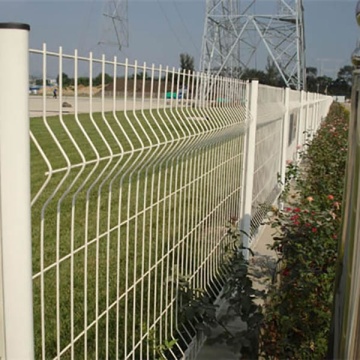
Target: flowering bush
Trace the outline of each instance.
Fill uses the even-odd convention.
[[[332,195],[336,199],[341,199],[343,191],[346,161],[347,155],[348,128],[349,112],[338,104],[333,104],[326,120],[319,130],[317,135],[307,147],[307,152],[304,156],[304,161],[308,170],[306,176],[300,185],[303,189],[302,194],[308,193],[309,195],[326,194]]]
[[[302,169],[294,169],[294,164],[287,170],[292,174],[296,173],[296,183],[290,197],[288,191],[286,200],[288,205],[284,210],[276,212],[270,220],[272,226],[278,232],[272,247],[278,252],[280,260],[278,275],[278,282],[270,292],[270,297],[265,310],[266,316],[261,339],[262,356],[267,359],[324,359],[326,355],[331,316],[333,288],[335,276],[335,265],[337,257],[337,240],[339,236],[341,220],[341,207],[347,148],[348,113],[338,104],[333,104],[327,118],[312,141],[308,144],[306,153],[302,153],[303,163]],[[294,179],[293,175],[286,178]]]

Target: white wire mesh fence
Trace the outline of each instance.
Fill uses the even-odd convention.
[[[32,160],[32,193],[35,338],[38,342],[36,356],[44,358],[76,357],[113,358],[156,358],[161,345],[177,340],[167,352],[175,358],[182,355],[194,333],[194,329],[178,328],[178,277],[185,277],[193,288],[210,288],[216,295],[219,291],[215,283],[223,250],[226,221],[240,211],[242,162],[246,115],[245,102],[246,84],[224,79],[208,78],[200,74],[189,74],[153,66],[123,63],[101,59],[100,113],[93,109],[93,91],[89,91],[89,98],[78,97],[79,62],[85,62],[89,69],[89,86],[92,87],[94,61],[91,56],[84,58],[51,52],[44,49],[30,52],[42,58],[44,83],[47,76],[48,57],[56,57],[61,75],[67,59],[74,68],[73,95],[66,98],[74,113],[65,115],[63,109],[64,79],[60,77],[58,99],[51,99],[43,92],[43,116],[31,118]],[[105,72],[116,80],[118,72],[123,74],[124,96],[119,102],[115,86],[121,81],[113,82],[113,97],[106,98]],[[58,109],[58,116],[49,116],[46,106],[50,100]],[[199,96],[198,91],[210,82],[211,86],[206,97]],[[79,114],[79,100],[86,104],[89,113]],[[130,70],[137,74],[129,85]]]
[[[287,98],[283,89],[260,86],[256,103],[250,104],[250,97],[257,92],[257,84],[187,72],[114,59],[81,57],[75,51],[72,55],[48,51],[45,45],[42,50],[30,50],[30,60],[42,66],[42,86],[37,95],[30,95],[32,271],[35,358],[108,358],[129,359],[182,358],[188,356],[196,331],[194,324],[182,318],[179,282],[185,281],[193,288],[205,289],[214,299],[220,293],[224,278],[222,267],[227,246],[226,225],[229,219],[253,215],[252,228],[256,228],[263,221],[257,206],[274,200],[278,193],[278,175],[284,171],[285,161],[296,154],[297,146],[305,141],[299,128],[317,127],[322,116],[326,115],[331,99],[324,97],[311,98],[305,93],[293,92]],[[46,80],[54,66],[59,75],[56,98]],[[249,204],[245,196],[250,180],[252,189]],[[245,175],[252,161],[253,171],[250,177]],[[251,112],[255,106],[259,114],[252,117]],[[14,333],[14,344],[19,342]]]
[[[254,234],[259,227],[264,218],[264,213],[268,210],[260,205],[273,203],[279,193],[280,188],[279,186],[278,175],[280,171],[280,167],[282,152],[282,145],[283,137],[282,133],[284,116],[285,112],[284,95],[283,89],[260,85],[258,97],[258,113],[256,125],[255,152],[255,159],[251,216],[252,214],[252,233]]]

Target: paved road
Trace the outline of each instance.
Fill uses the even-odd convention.
[[[102,99],[97,97],[92,99],[92,104],[90,104],[90,99],[87,97],[77,97],[77,113],[101,112],[102,110],[107,111],[112,111],[114,107],[114,102],[112,98],[106,98],[102,103]],[[62,103],[66,102],[72,105],[70,108],[61,107],[59,98],[54,100],[52,97],[47,97],[45,106],[46,108],[46,116],[58,115],[62,110],[62,114],[75,113],[76,99],[73,97],[62,97]],[[43,96],[30,96],[29,104],[30,108],[30,117],[38,117],[43,116],[44,113]],[[145,99],[143,104],[141,99],[135,101],[128,99],[126,102],[126,109],[130,111],[134,110],[147,109],[151,108],[156,109],[157,107],[157,99],[153,100],[151,104],[150,99]],[[115,111],[121,111],[125,109],[125,103],[124,99],[116,99],[115,106]],[[169,107],[169,104],[164,104],[164,100],[160,100],[160,108]]]

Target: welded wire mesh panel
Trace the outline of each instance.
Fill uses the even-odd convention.
[[[297,90],[295,90],[289,89],[289,105],[290,109],[298,108],[300,106],[301,100],[301,92]]]
[[[288,123],[288,133],[285,138],[287,149],[286,156],[285,160],[290,161],[295,161],[297,152],[301,149],[301,144],[297,142],[300,140],[299,134],[301,124],[300,123],[301,119],[300,118],[300,110],[302,106],[301,101],[301,93],[302,92],[290,89],[289,92],[289,118],[287,119]]]
[[[328,113],[333,100],[331,97],[327,96],[324,96],[320,98],[320,105],[319,103],[320,109],[320,115],[318,121],[322,122],[326,117]]]
[[[284,97],[284,89],[280,88],[275,88],[270,86],[264,85],[259,85],[258,99],[257,106],[258,104],[257,115],[257,123],[258,125],[265,122],[283,117],[285,112]]]
[[[266,212],[266,204],[271,204],[279,193],[278,176],[280,169],[282,138],[282,125],[285,108],[283,102],[283,89],[261,85],[259,86],[258,103],[259,113],[256,132],[255,159],[253,186],[252,211],[252,230],[254,233],[260,225]]]
[[[315,110],[316,112],[315,99],[315,94],[311,93],[310,92],[308,102],[309,100],[309,104],[307,112],[306,127],[305,132],[306,130],[308,140],[310,140],[312,135],[315,133],[316,129],[316,115]]]
[[[252,226],[253,230],[259,227],[264,217],[264,214],[268,211],[266,206],[271,205],[279,193],[280,187],[279,189],[278,177],[280,169],[281,151],[282,119],[276,119],[257,128],[256,137],[255,163],[253,189],[252,212]]]
[[[296,160],[297,151],[301,149],[301,144],[298,144],[299,135],[298,134],[300,130],[300,107],[298,108],[292,108],[289,114],[288,123],[288,133],[285,139],[287,148],[286,155],[286,161],[290,162]]]
[[[138,359],[181,358],[195,335],[193,324],[182,323],[179,288],[179,279],[185,279],[192,288],[203,288],[215,297],[221,289],[220,268],[227,243],[226,224],[230,217],[240,217],[246,120],[245,102],[246,98],[245,83],[143,64],[120,63],[117,59],[93,59],[92,54],[87,57],[63,54],[61,48],[56,52],[48,52],[45,46],[42,50],[30,50],[31,63],[42,67],[41,88],[30,99],[33,267],[35,346],[36,358],[108,359]],[[57,78],[58,86],[50,78]]]

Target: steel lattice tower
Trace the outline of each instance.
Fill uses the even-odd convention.
[[[233,0],[206,0],[206,11],[200,68],[203,72],[233,77],[238,77],[244,69],[248,68],[259,48],[265,46],[268,54],[274,63],[286,85],[298,89],[304,89],[306,85],[305,48],[303,12],[302,0],[277,0],[276,7],[273,14],[262,14],[256,12],[256,0],[249,1]]]
[[[128,0],[106,0],[103,7],[102,30],[102,35],[99,44],[102,44],[116,46],[120,51],[124,47],[128,47],[129,43],[128,16]]]

